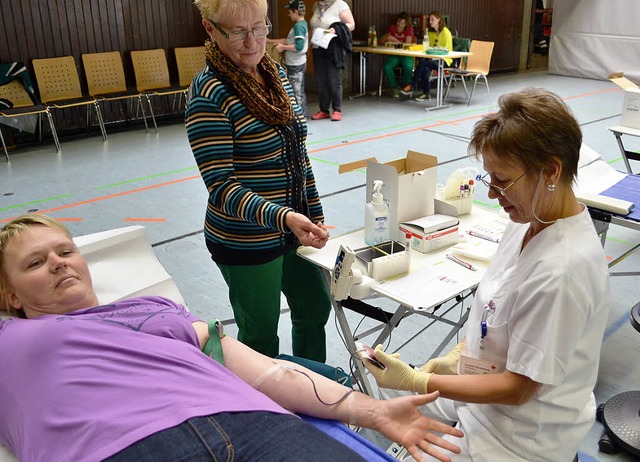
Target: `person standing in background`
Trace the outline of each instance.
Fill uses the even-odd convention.
[[[308,24],[304,18],[306,9],[304,2],[300,0],[291,0],[283,7],[289,9],[289,17],[293,23],[293,25],[286,38],[276,39],[268,39],[267,42],[276,44],[276,48],[279,53],[284,53],[284,60],[287,70],[288,79],[292,86],[298,103],[302,109],[306,117],[307,115],[307,104],[305,90],[305,76],[307,61],[307,53],[309,40],[308,33]]]
[[[351,33],[355,28],[355,21],[348,5],[344,0],[319,0],[314,5],[310,24],[313,31],[320,28],[339,36],[331,40],[329,47],[325,49],[314,45],[313,50],[314,65],[319,103],[319,111],[310,118],[314,120],[329,119],[333,121],[342,121],[342,112],[341,105],[343,94],[341,75],[341,70],[344,66],[344,45],[348,46],[349,52],[351,47]],[[329,110],[330,105],[334,111],[330,114]]]
[[[384,70],[387,80],[389,86],[392,90],[392,97],[398,98],[400,94],[400,88],[403,88],[411,82],[414,63],[414,58],[407,56],[397,56],[391,55],[386,58],[384,65]],[[383,42],[396,44],[409,43],[413,43],[414,39],[414,32],[411,23],[411,19],[408,13],[402,12],[397,16],[395,24],[391,25]],[[402,85],[398,89],[394,68],[399,65],[402,67]]]
[[[185,119],[187,135],[208,194],[204,231],[206,246],[229,288],[229,298],[239,330],[238,340],[267,356],[274,357],[279,354],[278,326],[282,293],[286,297],[291,313],[293,355],[323,362],[326,358],[326,337],[324,327],[331,311],[331,301],[321,269],[297,255],[296,249],[301,245],[323,248],[330,236],[324,224],[323,211],[306,147],[307,123],[284,71],[266,52],[266,40],[271,28],[267,13],[267,0],[196,0],[205,30],[210,38],[205,44],[206,66],[191,84]]]

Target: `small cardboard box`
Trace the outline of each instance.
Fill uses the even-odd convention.
[[[366,203],[371,200],[374,180],[382,180],[384,184],[381,191],[385,202],[389,207],[389,227],[391,240],[398,240],[398,226],[402,222],[433,214],[437,179],[437,157],[409,150],[404,158],[384,163],[380,163],[374,158],[367,159],[344,164],[339,167],[339,173],[343,173],[367,166],[366,183]]]
[[[631,128],[640,129],[640,88],[635,84],[623,76],[623,73],[613,73],[615,74],[610,74],[609,79],[614,83],[625,90],[622,112],[620,123],[622,126]]]
[[[403,234],[411,233],[411,247],[416,250],[422,253],[426,253],[456,244],[458,241],[458,227],[459,221],[456,217],[438,214],[434,214],[426,217],[401,223],[398,230]]]

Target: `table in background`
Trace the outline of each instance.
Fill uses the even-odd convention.
[[[360,93],[356,96],[362,96],[366,94],[366,62],[367,54],[376,54],[402,56],[406,56],[414,58],[428,58],[437,60],[438,66],[436,104],[435,106],[424,108],[428,111],[444,108],[450,106],[443,103],[444,70],[445,58],[457,59],[466,57],[472,54],[468,52],[450,52],[446,55],[428,54],[421,50],[408,50],[390,47],[370,47],[354,46],[352,51],[360,53],[360,67],[359,71],[360,87]]]
[[[469,307],[454,321],[444,317],[474,293],[479,282],[488,267],[488,263],[483,263],[478,260],[471,261],[478,271],[472,271],[447,259],[445,255],[449,252],[449,247],[425,254],[412,250],[410,273],[400,278],[391,278],[395,281],[401,281],[422,269],[433,268],[435,274],[445,272],[447,276],[460,284],[451,284],[452,288],[448,294],[440,290],[430,291],[419,305],[409,300],[408,294],[389,292],[382,281],[375,284],[371,290],[376,294],[399,304],[394,313],[385,312],[380,308],[359,300],[334,301],[333,305],[342,335],[350,356],[355,355],[357,350],[355,342],[359,339],[380,331],[372,346],[385,342],[402,319],[415,313],[431,320],[427,328],[439,321],[451,327],[448,333],[431,355],[431,358],[439,355],[463,326],[468,317]],[[330,239],[322,250],[304,246],[298,249],[299,255],[317,265],[324,270],[326,281],[330,286],[331,274],[340,246],[345,245],[354,250],[365,247],[363,229]],[[461,216],[459,228],[461,233],[475,225],[483,225],[494,221],[507,222],[496,213],[476,206],[471,213]],[[357,336],[352,331],[345,315],[344,308],[350,309],[378,321],[379,325]],[[355,361],[355,373],[365,393],[372,395],[373,391],[366,375],[366,370],[360,361]],[[467,235],[467,239],[483,245],[497,248],[498,244]],[[445,308],[441,305],[454,300],[453,306]]]
[[[627,170],[628,174],[633,174],[629,161],[629,159],[637,161],[640,161],[640,153],[632,151],[627,151],[624,146],[622,140],[622,135],[627,135],[631,136],[640,137],[640,129],[633,128],[621,126],[615,126],[608,128],[615,136]]]

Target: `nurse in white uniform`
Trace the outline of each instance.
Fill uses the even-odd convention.
[[[425,411],[454,423],[465,432],[463,454],[452,458],[456,461],[536,461],[571,462],[595,418],[596,408],[593,392],[597,377],[600,349],[610,301],[608,271],[604,253],[586,207],[576,200],[571,185],[576,175],[582,136],[577,122],[567,107],[558,96],[545,90],[529,88],[517,93],[503,95],[499,101],[500,110],[483,118],[475,126],[469,148],[469,154],[482,160],[486,173],[482,181],[489,189],[489,197],[497,200],[511,220],[502,239],[493,262],[479,286],[465,328],[466,338],[445,357],[433,359],[419,369],[414,369],[396,357],[385,354],[378,345],[374,356],[388,366],[384,371],[364,361],[377,380],[382,396],[391,396],[405,390],[422,393],[439,390],[441,397]]]

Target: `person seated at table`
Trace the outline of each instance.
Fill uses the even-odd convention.
[[[350,449],[290,413],[295,412],[322,418],[335,419],[371,428],[404,445],[419,459],[419,448],[445,462],[451,459],[434,446],[455,452],[460,449],[430,431],[460,436],[460,431],[421,415],[416,408],[437,398],[437,393],[382,402],[343,386],[298,365],[269,358],[216,331],[210,340],[207,323],[199,320],[184,307],[163,297],[137,297],[100,306],[87,265],[64,225],[45,215],[29,214],[14,219],[0,230],[0,301],[20,316],[0,321],[0,441],[24,461],[101,460],[117,461],[230,460],[364,460]],[[209,341],[221,344],[224,366],[200,351]]]
[[[576,178],[582,135],[577,121],[560,97],[543,89],[528,88],[516,93],[504,94],[499,98],[499,110],[486,116],[475,125],[469,147],[470,155],[481,158],[486,172],[482,181],[510,219],[492,263],[477,288],[466,325],[466,338],[444,357],[432,359],[418,370],[377,348],[374,356],[388,367],[384,371],[364,363],[375,377],[384,398],[401,394],[393,389],[424,393],[438,390],[442,398],[426,406],[425,413],[456,423],[465,434],[457,461],[571,461],[594,421],[596,408],[593,391],[597,378],[601,344],[609,310],[610,299],[609,276],[605,255],[586,206],[578,202],[573,192],[572,183]]]
[[[399,64],[402,68],[402,87],[405,87],[411,81],[412,77],[414,62],[414,58],[407,56],[397,56],[391,55],[386,57],[384,65],[384,72],[389,86],[392,90],[392,94],[394,98],[398,98],[400,94],[400,89],[398,86],[394,70]],[[406,43],[413,43],[414,39],[414,33],[409,14],[405,12],[400,12],[397,17],[395,24],[390,25],[387,33],[383,39],[385,43],[401,44]]]
[[[438,47],[453,51],[453,41],[451,32],[447,27],[442,13],[438,11],[433,11],[428,15],[427,35],[424,40],[428,40],[428,42],[423,44],[425,51],[429,48]],[[419,58],[411,82],[402,88],[402,93],[410,96],[420,83],[422,84],[422,94],[416,98],[416,101],[425,101],[430,99],[430,86],[431,72],[438,69],[438,59]],[[451,65],[452,58],[443,58],[446,67]]]

